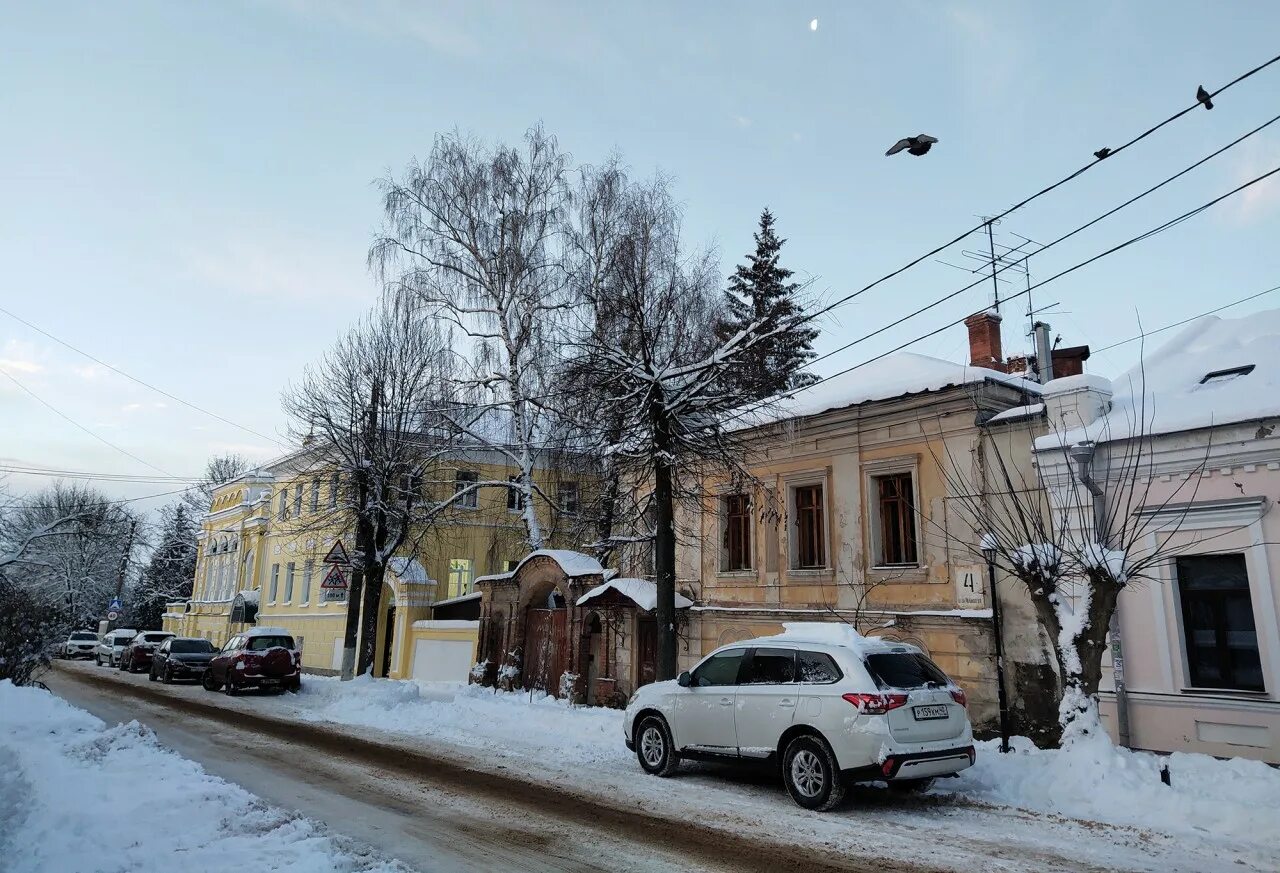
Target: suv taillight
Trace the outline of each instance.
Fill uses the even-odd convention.
[[[963,707],[967,707],[967,697],[964,691],[957,687],[950,689],[950,695],[954,701]]]
[[[894,709],[905,706],[909,695],[896,693],[887,694],[847,693],[841,696],[846,701],[858,708],[862,714],[884,714]]]

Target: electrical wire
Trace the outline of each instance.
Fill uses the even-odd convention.
[[[1280,284],[1265,290],[1170,324],[1131,337],[1111,344],[1092,351],[1092,353],[1101,353],[1135,341],[1140,340],[1189,323],[1196,320],[1222,311],[1280,290]]]
[[[1043,188],[1013,205],[997,215],[986,219],[956,237],[916,258],[895,270],[824,307],[814,314],[815,318],[844,304],[939,253],[985,227],[994,223],[1080,176],[1105,159],[1096,159],[1063,178]],[[1196,101],[1117,147],[1112,149],[1105,160],[1110,159],[1176,120],[1200,107],[1200,103]],[[1218,95],[1275,63],[1280,62],[1280,54],[1242,74],[1211,93],[1210,97]]]
[[[21,382],[9,372],[0,369],[0,372],[24,392],[66,421],[100,442],[134,460],[171,478],[176,478],[166,471],[108,440],[64,413],[45,400]]]
[[[130,374],[123,370],[77,347],[9,310],[0,306],[0,312],[48,338],[121,376],[186,407],[282,447],[286,447],[284,443],[278,439],[264,434],[197,405]]]

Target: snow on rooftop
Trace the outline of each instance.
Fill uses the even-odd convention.
[[[387,568],[403,582],[418,584],[428,584],[431,580],[426,570],[416,558],[408,557],[392,557],[387,562]]]
[[[1028,405],[1010,408],[993,416],[986,421],[987,425],[1018,421],[1043,415],[1045,411],[1045,404],[1041,402]]]
[[[771,421],[814,415],[833,410],[875,401],[989,381],[1007,385],[1032,394],[1039,395],[1040,385],[1020,377],[985,368],[970,366],[910,352],[898,352],[798,391],[777,401],[773,406],[745,419],[743,427],[755,426]]]
[[[612,589],[631,600],[642,610],[649,611],[656,609],[657,597],[656,584],[652,581],[636,578],[614,578],[590,590],[576,601],[576,606],[581,606]],[[692,606],[693,602],[677,592],[675,596],[675,608],[680,609]]]
[[[1111,411],[1087,427],[1038,438],[1036,448],[1042,450],[1090,439],[1100,442],[1123,439],[1140,432],[1159,434],[1280,416],[1280,309],[1270,309],[1240,318],[1201,317],[1145,357],[1143,364],[1112,380],[1113,394]],[[1048,394],[1063,388],[1053,379],[1044,389]]]
[[[524,557],[516,569],[535,557],[543,556],[550,557],[558,563],[565,574],[570,578],[589,575],[604,575],[605,569],[596,559],[590,556],[576,551],[559,549],[543,549],[532,552]]]

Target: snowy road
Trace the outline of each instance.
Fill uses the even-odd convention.
[[[1265,825],[1223,830],[1204,814],[1220,806],[1252,821],[1270,822],[1274,803],[1255,809],[1227,804],[1164,807],[1161,827],[1145,827],[983,802],[956,792],[912,798],[873,788],[857,789],[848,807],[822,816],[792,806],[774,778],[720,768],[688,766],[668,781],[643,776],[621,743],[619,713],[468,689],[424,689],[407,682],[308,680],[301,695],[224,697],[193,686],[162,686],[134,676],[77,663],[60,665],[50,682],[95,713],[93,696],[117,707],[111,718],[139,717],[162,736],[192,734],[189,755],[245,787],[425,869],[490,869],[508,862],[521,869],[738,869],[1145,871],[1273,871],[1280,857]],[[998,781],[1058,779],[1036,770],[987,770]],[[275,773],[281,773],[283,789],[271,790]],[[1129,772],[1158,786],[1158,776]],[[353,744],[352,734],[367,736],[369,743]]]
[[[569,816],[556,802],[528,803],[517,784],[511,794],[522,799],[505,804],[486,792],[473,792],[465,785],[417,775],[406,767],[377,767],[243,729],[121,692],[121,685],[132,686],[147,678],[76,666],[52,672],[45,681],[56,694],[110,723],[138,721],[150,727],[164,745],[270,802],[327,824],[330,828],[422,871],[685,871],[823,869],[801,859],[772,855],[749,841],[737,847],[730,840],[717,847],[671,834],[662,841],[640,832],[639,839],[620,839],[616,828],[596,825],[588,812]],[[875,867],[888,873],[932,869],[905,864]],[[861,864],[838,865],[830,869],[869,869]]]

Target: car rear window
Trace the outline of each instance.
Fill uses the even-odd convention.
[[[85,632],[81,633],[73,633],[70,638],[72,641],[93,641],[97,639],[97,635],[90,632]]]
[[[264,636],[254,636],[247,639],[245,648],[250,651],[261,651],[275,647],[281,647],[289,649],[293,648],[293,639],[288,636]]]
[[[948,677],[931,661],[921,654],[910,652],[873,653],[866,657],[865,663],[870,674],[880,688],[896,688],[907,689],[931,686],[945,686],[950,684]]]
[[[804,651],[800,651],[798,657],[799,680],[804,683],[833,683],[842,679],[842,673],[831,657],[823,653]]]
[[[210,653],[215,650],[212,644],[206,640],[176,640],[170,644],[170,651],[173,653]]]
[[[144,641],[149,642],[161,642],[166,639],[167,639],[172,635],[165,633],[153,633],[149,634],[144,634],[143,637]]]

